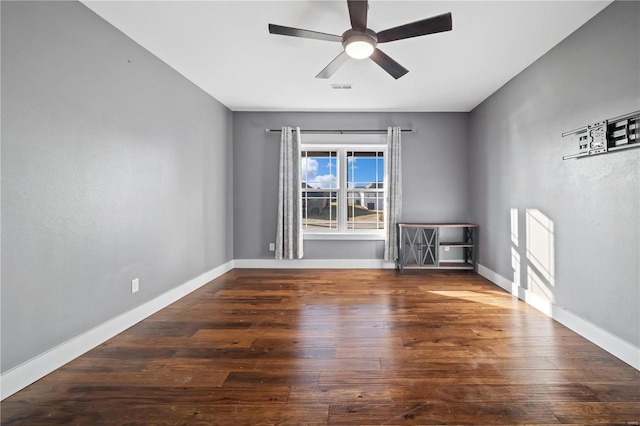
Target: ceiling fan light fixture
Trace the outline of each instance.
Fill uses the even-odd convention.
[[[370,30],[368,30],[364,33],[352,30],[348,30],[343,37],[343,46],[347,55],[355,59],[364,59],[370,57],[373,53],[377,44],[377,39],[374,33]]]
[[[374,50],[373,44],[372,46],[368,41],[354,41],[350,43],[345,47],[346,53],[351,57],[355,59],[364,59],[370,57]]]

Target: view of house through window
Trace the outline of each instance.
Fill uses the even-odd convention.
[[[301,157],[302,222],[304,229],[309,232],[328,231],[347,232],[357,230],[384,230],[384,151],[358,148],[339,147],[330,149],[314,150],[302,150]]]

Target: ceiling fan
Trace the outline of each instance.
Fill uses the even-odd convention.
[[[378,32],[367,28],[367,22],[368,0],[347,0],[348,7],[352,28],[347,30],[341,35],[336,35],[284,26],[269,24],[269,33],[274,34],[338,42],[342,43],[344,50],[319,73],[315,78],[329,78],[350,58],[361,59],[370,58],[393,77],[397,79],[406,74],[408,70],[377,48],[378,44],[441,32],[450,31],[452,27],[452,17],[450,12]]]

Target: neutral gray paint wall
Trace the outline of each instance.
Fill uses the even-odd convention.
[[[640,110],[640,2],[615,2],[472,111],[470,125],[470,194],[472,219],[481,225],[480,263],[508,279],[520,279],[521,286],[635,345],[640,345],[640,227],[640,149],[563,162],[562,156],[578,152],[575,144],[561,137],[562,133],[597,121]],[[511,238],[510,209],[517,209],[518,225],[517,245]],[[546,234],[539,218],[553,222],[552,232]],[[519,259],[519,275],[513,265],[512,250]],[[530,276],[541,275],[536,285]],[[541,269],[549,269],[551,273],[546,275]],[[530,231],[527,237],[527,216]]]
[[[232,259],[232,112],[77,2],[1,2],[2,11],[2,238],[2,314],[2,372],[7,370]],[[140,291],[132,296],[129,282],[140,277]]]
[[[392,125],[418,129],[416,134],[403,134],[403,221],[453,221],[468,220],[468,113],[360,113],[338,112],[333,113],[291,112],[234,112],[234,259],[274,258],[268,250],[268,243],[274,241],[276,232],[278,169],[280,133],[265,133],[264,128],[280,129],[283,125],[311,129],[385,129]],[[327,241],[305,240],[305,259],[383,259],[383,241]]]

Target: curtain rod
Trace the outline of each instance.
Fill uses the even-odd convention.
[[[372,129],[364,130],[332,130],[328,129],[318,130],[313,130],[301,129],[301,132],[305,133],[322,134],[386,134],[388,130],[376,130]],[[273,129],[265,128],[265,133],[277,132],[281,132],[281,129]],[[407,132],[416,133],[418,129],[413,128],[409,129],[401,129],[401,132]],[[295,131],[297,129],[292,129]]]

